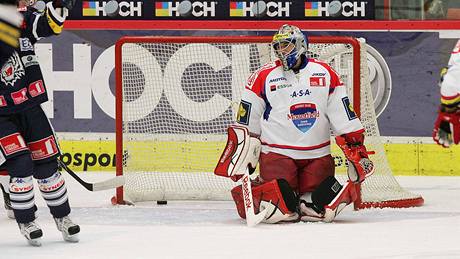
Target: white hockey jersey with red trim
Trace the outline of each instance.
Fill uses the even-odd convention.
[[[460,39],[453,50],[448,64],[448,68],[447,72],[444,76],[441,86],[441,102],[446,105],[451,105],[460,102]]]
[[[262,143],[262,153],[275,152],[296,159],[304,159],[321,157],[330,154],[330,136],[331,128],[334,134],[339,135],[355,131],[364,131],[363,127],[353,110],[350,100],[346,92],[346,88],[335,71],[327,64],[314,59],[308,59],[307,65],[296,74],[292,70],[284,71],[279,60],[266,64],[250,76],[242,96],[236,122],[247,127],[251,133],[259,135]]]

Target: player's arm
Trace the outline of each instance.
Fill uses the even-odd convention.
[[[373,173],[374,169],[373,162],[369,159],[368,152],[364,144],[364,129],[358,117],[354,111],[352,104],[346,92],[346,88],[339,78],[335,71],[331,70],[331,86],[329,93],[327,113],[332,129],[335,135],[336,142],[343,152],[349,162],[348,171],[348,177],[353,183],[361,182]]]
[[[48,2],[45,9],[42,13],[36,12],[36,10],[29,8],[24,14],[25,23],[26,25],[25,30],[31,33],[34,37],[36,41],[44,37],[48,37],[54,35],[59,35],[62,31],[64,24],[65,20],[68,16],[68,12],[74,7],[75,0],[53,0],[55,1]]]
[[[20,36],[20,31],[19,27],[22,21],[22,14],[18,13],[16,5],[16,1],[6,0],[0,0],[0,67],[2,67],[5,61],[8,59],[18,46],[18,39]]]
[[[460,143],[460,40],[459,40],[453,52],[449,61],[449,67],[441,71],[440,87],[441,99],[441,103],[438,110],[438,114],[433,131],[433,138],[436,143],[444,147],[448,147],[451,145]]]

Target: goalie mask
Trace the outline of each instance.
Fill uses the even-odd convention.
[[[290,69],[295,66],[301,55],[306,53],[308,48],[308,41],[306,37],[298,27],[290,25],[284,24],[279,30],[273,37],[272,44],[276,56],[281,60],[283,65],[283,69],[286,71]]]

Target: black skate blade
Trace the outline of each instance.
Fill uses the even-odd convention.
[[[76,226],[69,227],[68,230],[68,234],[70,235],[74,235],[80,232],[80,228],[79,225],[74,225]]]
[[[29,235],[31,240],[39,238],[43,236],[43,233],[41,229],[37,230],[36,230],[30,233],[30,235]]]

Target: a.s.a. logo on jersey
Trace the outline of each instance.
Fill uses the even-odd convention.
[[[26,74],[23,66],[17,53],[16,51],[8,60],[4,65],[1,70],[1,74],[0,78],[3,83],[7,85],[14,86],[15,82]]]
[[[317,106],[313,103],[301,103],[293,105],[290,108],[290,114],[287,115],[288,119],[292,121],[295,126],[301,131],[304,133],[308,131],[314,124],[319,116],[319,112],[316,107]]]

